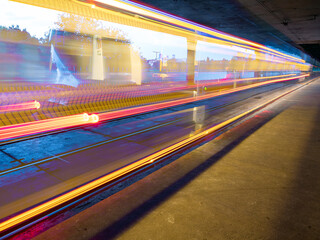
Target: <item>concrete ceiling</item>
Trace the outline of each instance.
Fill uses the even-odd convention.
[[[284,0],[237,0],[252,13],[284,34],[295,43],[299,45],[310,55],[320,60],[320,0],[296,0],[292,1]]]
[[[292,1],[284,0],[141,0],[145,4],[160,9],[173,14],[228,33],[258,42],[263,44],[286,52],[295,54],[307,59],[305,53],[320,61],[320,0],[296,0]]]

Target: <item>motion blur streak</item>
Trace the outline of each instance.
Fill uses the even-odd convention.
[[[288,88],[293,89],[296,83],[300,86],[313,71],[312,66],[304,61],[305,54],[282,52],[254,42],[221,32],[141,4],[125,0],[2,0],[0,10],[0,144],[7,147],[0,150],[1,192],[0,211],[3,221],[0,225],[0,232],[8,229],[62,204],[125,174],[151,163],[263,107],[264,98],[252,97],[258,94],[268,95],[268,100]],[[181,105],[180,107],[128,119],[121,118],[159,110]],[[244,91],[221,99],[214,97]],[[247,105],[258,106],[249,111]],[[195,102],[193,109],[186,104]],[[52,131],[58,134],[43,134]],[[291,81],[290,85],[281,83]],[[62,155],[67,159],[57,158]],[[228,107],[232,108],[230,116]]]
[[[110,120],[118,118],[125,117],[132,115],[139,114],[151,111],[154,111],[183,104],[199,101],[207,99],[240,91],[268,84],[287,81],[293,80],[309,76],[309,74],[305,74],[303,75],[289,78],[277,79],[258,83],[233,89],[220,92],[217,92],[200,96],[193,97],[179,100],[172,101],[146,106],[136,107],[136,108],[120,110],[115,112],[100,113],[99,116],[100,120],[103,121]]]
[[[99,121],[99,117],[95,114],[89,115],[86,113],[82,114],[56,118],[42,120],[34,122],[27,123],[8,126],[0,127],[0,140],[5,140],[18,137],[21,137],[33,134],[56,130],[64,128],[72,127],[90,123],[95,123]]]
[[[39,102],[35,101],[31,101],[31,102],[18,103],[16,104],[0,106],[0,113],[3,112],[21,111],[24,110],[38,109],[42,106],[41,105]]]
[[[0,140],[7,140],[13,138],[23,137],[29,135],[52,131],[70,127],[73,127],[85,124],[92,123],[96,123],[100,120],[103,121],[115,119],[158,110],[166,108],[184,104],[207,99],[248,89],[268,84],[287,81],[293,80],[309,76],[309,74],[304,74],[304,75],[292,77],[278,79],[266,81],[237,88],[220,92],[211,93],[204,95],[193,97],[172,101],[161,103],[138,107],[116,111],[89,115],[85,113],[85,114],[76,115],[58,118],[54,118],[27,123],[8,126],[4,127],[0,127]]]
[[[244,117],[264,107],[269,104],[294,91],[310,83],[313,80],[311,80],[270,100],[262,104],[225,121],[199,133],[159,151],[148,156],[148,157],[141,159],[126,166],[109,174],[99,178],[82,186],[68,192],[22,213],[7,220],[1,223],[0,224],[0,232],[8,229],[30,219],[51,209],[56,207],[84,194],[126,174],[136,170],[144,166],[152,163],[166,156],[171,153],[175,152],[184,147],[211,134]]]
[[[139,14],[157,19],[163,21],[180,26],[201,31],[229,40],[242,43],[249,44],[256,47],[264,49],[271,52],[276,53],[283,56],[300,62],[304,62],[304,60],[287,55],[275,50],[269,48],[260,44],[256,43],[252,41],[246,40],[223,33],[217,30],[211,29],[181,18],[175,16],[137,3],[127,1],[111,0],[96,0],[96,2],[100,2],[114,7],[133,12]]]
[[[15,0],[13,1],[3,1],[0,10],[2,18],[0,29],[0,102],[5,111],[0,111],[0,126],[7,126],[86,113],[103,113],[122,109],[190,98],[196,90],[197,96],[258,83],[278,78],[302,75],[311,71],[311,65],[299,57],[277,51],[262,45],[218,31],[134,2],[114,0],[86,1],[67,0],[63,1],[49,0]],[[34,101],[41,103],[41,108],[18,108],[19,104]],[[200,87],[207,87],[205,93]]]

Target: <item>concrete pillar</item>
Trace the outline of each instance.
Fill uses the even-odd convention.
[[[195,135],[203,130],[203,125],[205,120],[206,110],[205,106],[198,106],[193,108],[193,121],[195,124],[195,125],[194,132],[193,130],[190,134],[190,137]]]
[[[131,70],[131,80],[135,82],[137,85],[141,85],[142,81],[142,66],[141,59],[139,53],[135,51],[131,46],[130,48],[130,52]]]
[[[193,39],[187,39],[187,84],[189,85],[193,85],[195,80],[195,63],[196,47],[197,41]]]
[[[103,64],[102,45],[102,41],[101,36],[94,35],[93,38],[93,44],[92,63],[92,73],[91,78],[94,80],[104,80],[104,68]]]

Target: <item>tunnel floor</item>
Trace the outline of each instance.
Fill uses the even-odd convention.
[[[206,239],[319,239],[320,233],[320,125],[320,78],[318,80],[270,105],[213,140],[201,146],[110,197],[40,234],[34,239]]]

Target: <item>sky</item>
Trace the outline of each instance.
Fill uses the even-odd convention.
[[[187,55],[187,43],[186,38],[159,32],[104,21],[96,20],[100,22],[103,27],[121,31],[131,43],[134,49],[138,50],[143,57],[147,59],[155,59],[157,51],[158,52],[171,59],[174,55],[176,59],[186,59]],[[53,10],[5,0],[0,0],[0,25],[8,27],[12,25],[19,25],[20,29],[25,29],[33,36],[39,38],[44,37],[50,30],[55,28],[54,23],[58,21],[60,15],[65,13]],[[249,54],[246,49],[235,49],[231,47],[198,41],[196,52],[196,60],[204,60],[208,58],[216,60],[226,59],[230,60],[236,53],[238,51]]]
[[[0,0],[0,25],[8,27],[12,25],[19,25],[20,29],[26,28],[29,33],[33,36],[39,38],[44,36],[44,34],[50,30],[50,26],[52,27],[57,20],[58,16],[61,12],[50,10],[45,9],[25,4],[10,1],[6,0]]]
[[[155,51],[171,58],[173,54],[177,58],[186,58],[187,52],[186,53],[187,43],[185,38],[172,35],[129,26],[98,20],[105,26],[115,29],[118,29],[123,32],[133,45],[135,49],[139,50],[142,56],[148,59],[154,59],[156,55]],[[0,0],[1,7],[0,8],[0,25],[8,27],[14,25],[19,25],[20,29],[26,29],[30,34],[32,36],[39,38],[44,37],[46,33],[50,31],[50,29],[54,29],[54,24],[59,19],[59,15],[64,13],[58,11],[10,1],[6,0]]]

